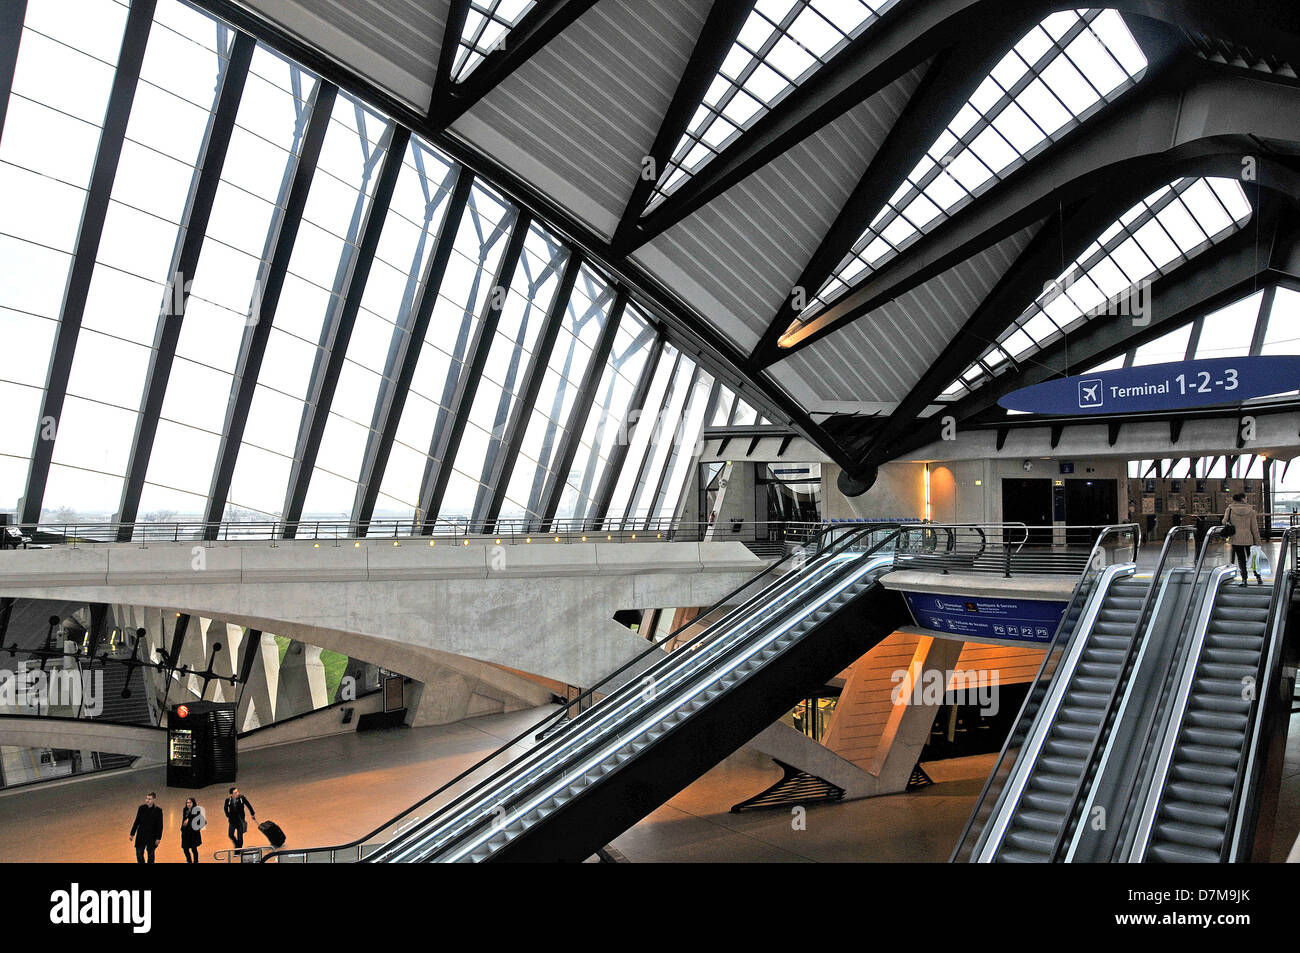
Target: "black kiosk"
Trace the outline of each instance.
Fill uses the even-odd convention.
[[[201,788],[215,783],[236,782],[237,761],[235,725],[236,721],[236,704],[195,701],[172,706],[169,710],[167,782],[168,787]]]

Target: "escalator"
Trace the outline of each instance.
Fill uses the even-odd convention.
[[[1259,759],[1264,713],[1260,700],[1272,700],[1281,671],[1278,661],[1285,637],[1290,605],[1289,579],[1279,577],[1273,587],[1243,587],[1234,583],[1235,569],[1221,566],[1211,578],[1197,625],[1186,652],[1156,763],[1155,778],[1143,807],[1131,860],[1150,862],[1221,862],[1246,858],[1244,846],[1255,830],[1242,790],[1251,784],[1249,767]]]
[[[756,593],[731,610],[715,606],[721,617],[668,655],[655,648],[655,660],[571,720],[531,728],[526,734],[537,743],[521,752],[509,745],[498,752],[500,768],[471,787],[471,771],[443,787],[449,802],[420,817],[414,807],[352,845],[282,855],[284,861],[361,860],[380,862],[481,861],[581,861],[691,783],[910,618],[901,596],[876,583],[892,567],[897,528],[875,526],[839,533],[808,561],[758,589],[764,574],[744,590]]]
[[[1149,580],[1135,578],[1133,565],[1111,567],[1099,583],[1096,609],[1084,615],[1084,624],[1076,637],[1076,647],[1067,657],[1054,717],[1040,726],[1042,742],[1036,761],[1025,769],[1018,803],[1008,804],[1004,830],[996,830],[1002,841],[988,844],[985,850],[1000,862],[1046,862],[1055,855],[1077,803],[1075,797],[1100,733],[1104,716],[1135,635],[1137,623],[1149,588]]]
[[[1150,579],[1137,580],[1132,564],[1085,570],[1066,618],[953,855],[955,861],[1095,861],[1214,862],[1251,859],[1256,840],[1266,841],[1276,810],[1297,656],[1297,639],[1288,629],[1293,588],[1296,535],[1287,533],[1273,586],[1242,588],[1232,583],[1236,570],[1207,559],[1214,535],[1205,539],[1191,569],[1167,567],[1171,544],[1187,528],[1171,529]]]

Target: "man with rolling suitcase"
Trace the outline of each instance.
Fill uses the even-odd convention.
[[[224,811],[229,823],[228,836],[236,849],[241,849],[243,845],[243,835],[247,831],[248,825],[245,812],[256,822],[256,815],[255,810],[248,799],[241,795],[237,787],[230,787],[228,797],[224,803]]]

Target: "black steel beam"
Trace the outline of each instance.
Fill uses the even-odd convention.
[[[1109,190],[1072,209],[1062,226],[1059,220],[1049,221],[989,294],[937,359],[928,367],[878,431],[873,434],[873,447],[867,465],[880,461],[880,450],[915,427],[916,417],[948,387],[1008,325],[1008,316],[1020,314],[1060,272],[1061,257],[1071,262],[1142,196],[1153,190],[1151,179],[1137,177],[1124,186],[1114,182]],[[1271,200],[1265,208],[1255,210],[1254,218],[1238,235],[1220,244],[1240,250],[1242,267],[1255,273],[1267,264],[1268,247],[1263,250],[1265,258],[1257,261],[1254,254],[1255,235],[1278,228],[1277,203]],[[1217,258],[1211,248],[1193,260],[1193,264]],[[1034,372],[1026,364],[1019,369],[1018,380],[1026,380]],[[1115,322],[1090,321],[1085,328],[1092,331],[1098,323],[1107,327]],[[1084,360],[1079,349],[1071,346],[1070,355],[1077,361]],[[1041,365],[1042,354],[1034,354],[1034,362]],[[1168,172],[1162,172],[1157,180],[1169,178]],[[1188,264],[1173,273],[1181,275]]]
[[[189,298],[189,279],[196,273],[223,167],[256,43],[250,35],[236,33],[209,125],[191,195],[181,227],[181,239],[175,252],[156,331],[152,359],[146,380],[118,513],[118,541],[129,540],[143,490]]]
[[[38,523],[79,334],[120,157],[156,5],[155,0],[137,0],[128,13],[116,69],[109,96],[61,310],[61,317],[51,354],[23,500],[22,523]]]
[[[20,45],[27,4],[27,0],[10,0],[0,6],[0,140],[2,140],[6,113],[11,91]]]
[[[1108,446],[1114,446],[1118,441],[1122,426],[1122,421],[1114,421],[1108,424]]]
[[[918,162],[1018,38],[1032,29],[1042,11],[1009,6],[997,12],[997,23],[989,24],[970,42],[957,44],[937,57],[874,156],[795,285],[801,299],[808,302],[827,281],[864,232],[863,223],[872,221]],[[795,294],[786,298],[750,357],[758,367],[780,356],[778,340],[799,314]],[[1164,69],[1181,50],[1177,33],[1162,24],[1146,31],[1144,47],[1148,58],[1148,78]],[[1104,116],[1093,116],[1088,122],[1105,122]]]
[[[286,538],[294,536],[296,523],[301,517],[322,439],[370,272],[402,166],[410,134],[404,127],[393,124],[384,137],[384,157],[361,231],[361,237],[343,280],[344,288],[327,318],[311,379],[290,474],[283,514]]]
[[[451,82],[431,104],[429,120],[436,128],[445,129],[595,4],[595,0],[553,0],[546,3],[537,3],[485,58],[460,82]]]
[[[598,490],[594,498],[590,518],[594,527],[599,527],[607,517],[615,490],[625,462],[633,433],[633,425],[639,426],[642,413],[659,364],[663,357],[665,342],[660,337],[655,343],[643,369],[628,407],[628,415],[620,437],[607,460]]]
[[[489,445],[489,458],[486,462],[488,481],[481,485],[472,523],[485,525],[484,532],[490,532],[499,515],[541,386],[549,368],[552,353],[565,319],[570,299],[583,263],[583,257],[579,251],[570,251],[561,279],[521,385],[519,393],[499,441]]]
[[[955,42],[984,34],[983,25],[1001,21],[1006,4],[985,0],[902,0],[844,49],[768,112],[648,215],[644,216],[621,251],[629,253],[662,233],[849,110],[884,89]],[[1003,52],[1020,37],[1007,37]]]
[[[788,435],[783,437],[777,452],[777,457],[783,457],[785,454],[790,444],[794,438],[794,435]]]
[[[1282,160],[1300,149],[1300,88],[1251,71],[1227,68],[1189,58],[1167,68],[1109,106],[1097,120],[1084,124],[909,246],[906,253],[887,262],[870,277],[803,324],[797,340],[788,347],[764,353],[751,364],[751,371],[789,356],[1021,230],[1078,202],[1116,194],[1132,198],[1129,205],[1180,175],[1219,175],[1241,177],[1243,156],[1258,156],[1259,182],[1296,194],[1296,173]]]
[[[752,0],[714,0],[685,69],[680,77],[673,97],[661,120],[658,131],[615,231],[613,245],[617,248],[627,247],[634,237],[643,213],[656,183],[664,174],[680,141],[753,7]]]
[[[402,335],[401,352],[394,357],[399,370],[391,380],[382,384],[375,417],[368,440],[353,510],[357,536],[365,535],[375,507],[386,468],[437,300],[438,292],[455,246],[455,241],[474,181],[473,173],[461,168],[449,200],[436,248],[430,257],[419,300],[414,305],[408,334]]]
[[[542,527],[548,527],[554,519],[563,496],[567,479],[577,453],[587,418],[594,404],[597,392],[614,345],[627,303],[627,295],[621,287],[617,292],[606,323],[598,339],[569,415],[553,458],[555,462],[540,495],[537,508]]]
[[[424,514],[422,530],[426,534],[431,533],[439,513],[472,406],[493,341],[494,336],[524,245],[532,219],[529,213],[521,210],[516,218],[490,291],[466,353],[468,360],[459,373],[449,407],[447,425],[435,431],[421,492],[421,510]]]
[[[1176,445],[1179,441],[1185,417],[1170,418],[1169,425],[1170,436],[1169,441],[1171,446]]]
[[[447,17],[440,46],[438,63],[428,113],[432,116],[438,104],[448,93],[452,84],[451,79],[452,69],[459,51],[459,41],[463,31],[471,5],[470,0],[450,0]]]
[[[287,197],[271,229],[272,252],[259,275],[260,297],[255,297],[256,317],[249,315],[253,325],[245,334],[237,364],[234,386],[228,405],[208,501],[206,521],[215,525],[222,520],[246,423],[296,238],[337,93],[337,87],[322,81],[315,91],[301,149],[289,177]],[[205,530],[205,538],[214,538],[218,528],[214,525]]]
[[[1150,312],[1154,316],[1148,325],[1135,325],[1131,319],[1120,315],[1094,317],[1064,339],[1035,354],[1033,362],[1022,364],[1017,374],[1005,373],[984,384],[969,396],[946,406],[944,416],[954,416],[961,426],[1000,412],[996,401],[1012,391],[1077,371],[1096,363],[1101,363],[1252,292],[1259,285],[1272,281],[1288,251],[1300,238],[1300,229],[1293,223],[1283,224],[1273,202],[1255,213],[1261,218],[1259,235],[1250,226],[1151,284]],[[883,462],[939,439],[939,422],[932,419],[890,429],[891,440],[879,434],[869,453],[869,463]],[[1000,416],[989,424],[1010,425]]]

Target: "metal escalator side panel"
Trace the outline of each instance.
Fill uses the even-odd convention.
[[[1170,779],[1175,748],[1182,731],[1183,723],[1216,601],[1224,582],[1234,576],[1237,570],[1233,567],[1221,566],[1214,569],[1202,595],[1190,636],[1191,640],[1175,684],[1176,688],[1172,707],[1164,723],[1156,758],[1152,785],[1142,806],[1130,859],[1139,862],[1145,860],[1151,841],[1157,815]]]
[[[774,620],[783,618],[781,610],[794,606],[805,591],[823,592],[822,586],[842,572],[851,559],[832,558],[820,563],[809,578],[799,578],[756,608],[732,630],[711,641],[698,652],[681,653],[681,657],[657,671],[663,677],[654,684],[657,690],[648,700],[642,682],[629,685],[584,714],[589,717],[578,720],[551,745],[532,749],[508,767],[509,772],[492,788],[477,792],[479,796],[461,805],[455,813],[438,818],[438,823],[409,836],[403,845],[394,844],[377,859],[400,861],[443,851],[457,838],[497,816],[497,828],[510,822],[496,810],[513,795],[512,791],[530,786],[537,771],[547,772],[551,764],[582,755],[609,730],[617,730],[620,719],[634,717],[639,706],[658,697],[661,691],[670,691],[699,667],[707,665],[739,641],[748,638]]]
[[[1138,676],[1148,669],[1157,639],[1153,636],[1159,627],[1168,622],[1170,614],[1178,611],[1177,596],[1173,590],[1186,582],[1181,577],[1191,574],[1191,570],[1175,569],[1166,572],[1160,580],[1154,605],[1144,631],[1135,633],[1134,637],[1139,643],[1139,649],[1133,663],[1131,674],[1114,716],[1112,729],[1101,755],[1093,781],[1079,811],[1080,822],[1076,826],[1063,860],[1068,863],[1080,859],[1080,848],[1090,831],[1082,819],[1092,817],[1099,807],[1111,814],[1099,797],[1112,770],[1120,770],[1122,766],[1112,763],[1118,761],[1118,751],[1129,739],[1125,731],[1140,700],[1135,690],[1142,683]]]
[[[1019,810],[1026,786],[1036,766],[1069,684],[1094,628],[1113,583],[1119,578],[1125,578],[1134,574],[1136,566],[1130,563],[1106,567],[1089,595],[1064,655],[1053,674],[1046,695],[1038,709],[1007,783],[1004,787],[976,851],[975,860],[982,863],[995,861],[1015,813]]]
[[[1284,731],[1289,718],[1293,689],[1279,696],[1276,684],[1288,667],[1294,671],[1294,659],[1286,660],[1284,656],[1290,623],[1291,595],[1295,577],[1293,571],[1287,570],[1281,579],[1276,580],[1270,621],[1265,644],[1266,660],[1262,676],[1256,686],[1256,695],[1251,714],[1252,722],[1245,750],[1246,759],[1239,777],[1240,789],[1234,792],[1234,810],[1230,819],[1231,843],[1227,859],[1230,863],[1251,860],[1256,832],[1252,819],[1257,820],[1256,812],[1263,782],[1261,771],[1263,756],[1262,747],[1270,742],[1264,734],[1264,724],[1273,713],[1270,708],[1278,704],[1285,706],[1286,716],[1280,719]],[[1294,683],[1294,674],[1285,682]]]
[[[617,715],[629,701],[633,702],[642,691],[645,678],[665,676],[678,666],[690,664],[695,653],[679,650],[667,655],[638,678],[625,684],[548,738],[504,765],[492,779],[507,785],[511,779],[503,776],[506,771],[516,775],[539,762],[560,756],[568,745],[580,742],[602,724]],[[801,589],[816,582],[822,575],[835,572],[842,562],[836,556],[821,556],[795,572],[785,574],[756,598],[745,615],[738,618],[732,612],[711,626],[706,632],[720,628],[730,621],[735,629],[760,624],[770,617],[770,611]],[[451,811],[472,806],[471,798],[479,789],[475,789],[458,795],[436,812],[397,834],[384,845],[383,860],[404,843],[433,836],[436,829]],[[709,645],[719,644],[715,638]]]
[[[819,598],[800,606],[801,611],[786,619],[785,624],[759,637],[744,653],[738,654],[721,667],[709,669],[706,678],[693,680],[680,691],[669,695],[656,695],[651,702],[651,710],[643,714],[634,714],[634,724],[619,729],[617,738],[597,745],[578,765],[565,765],[559,778],[541,782],[540,787],[526,794],[522,804],[511,805],[489,835],[508,829],[562,794],[565,788],[584,777],[640,739],[648,732],[687,706],[700,695],[835,598],[870,574],[893,562],[891,557],[876,556],[866,560],[853,572],[833,586],[819,594]],[[486,839],[481,831],[459,842],[437,859],[446,862],[456,862],[482,848]],[[638,752],[616,765],[610,771],[621,770]],[[692,712],[685,717],[694,717],[699,712]]]

